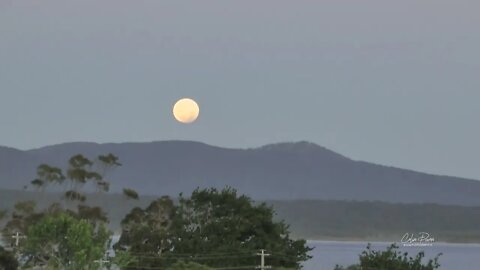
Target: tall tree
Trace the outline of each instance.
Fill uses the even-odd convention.
[[[27,261],[26,266],[36,266],[41,265],[53,269],[77,270],[90,269],[100,269],[100,265],[94,261],[103,259],[109,245],[110,234],[108,230],[103,226],[96,228],[86,220],[76,218],[71,215],[64,213],[57,215],[51,215],[45,216],[35,224],[29,227],[23,250],[22,249],[23,258]]]
[[[366,249],[360,254],[359,258],[360,264],[352,265],[347,268],[337,265],[334,270],[350,270],[373,269],[403,270],[432,270],[437,269],[441,266],[438,261],[441,254],[438,254],[436,257],[425,262],[424,259],[425,255],[424,252],[420,252],[413,257],[409,256],[408,252],[403,252],[399,251],[399,247],[397,245],[393,244],[383,251],[379,251],[372,249],[371,245],[369,244]]]
[[[166,268],[179,261],[197,262],[210,267],[220,267],[253,266],[258,265],[259,259],[256,253],[261,249],[265,249],[273,255],[268,258],[267,264],[277,267],[300,268],[300,263],[310,258],[307,253],[311,250],[304,240],[292,240],[289,235],[288,226],[283,222],[273,222],[274,213],[273,209],[264,204],[256,204],[249,198],[245,196],[238,196],[235,190],[227,188],[221,191],[214,189],[196,190],[187,198],[180,195],[178,206],[174,206],[172,200],[166,197],[153,202],[147,209],[135,208],[126,216],[122,223],[123,232],[119,242],[115,246],[117,250],[129,250],[142,266]],[[136,266],[131,264],[132,270]]]
[[[144,209],[138,207],[131,210],[129,214],[122,220],[122,233],[120,239],[114,246],[117,251],[127,251],[136,258],[135,262],[129,264],[131,268],[134,265],[141,265],[145,267],[156,267],[165,265],[163,259],[163,254],[170,251],[172,248],[171,229],[175,208],[173,201],[169,197],[165,196],[152,202],[149,206]]]
[[[75,155],[69,159],[68,166],[65,174],[61,169],[44,164],[37,167],[37,178],[30,183],[38,190],[43,191],[53,185],[67,185],[63,198],[71,203],[64,205],[63,200],[57,201],[45,209],[38,209],[35,202],[31,201],[20,202],[16,204],[11,216],[2,232],[4,237],[22,258],[21,262],[27,262],[28,266],[32,266],[40,264],[49,266],[55,269],[69,269],[73,270],[98,269],[92,261],[103,258],[104,253],[110,242],[110,234],[105,225],[108,221],[108,217],[101,207],[88,205],[85,186],[90,185],[97,186],[100,192],[107,192],[109,188],[109,183],[105,178],[106,172],[120,165],[118,158],[112,154],[98,156],[93,162],[82,155]],[[121,253],[117,260],[120,265],[132,261],[128,254]],[[22,237],[18,246],[12,235],[17,233]]]
[[[308,253],[311,249],[306,244],[305,240],[294,240],[290,238],[288,227],[283,221],[277,222],[273,220],[275,214],[273,209],[264,203],[257,204],[245,195],[237,195],[236,190],[228,188],[221,191],[214,189],[195,190],[189,198],[181,196],[173,225],[174,243],[174,253],[204,254],[222,254],[229,253],[233,256],[226,256],[209,259],[202,259],[202,263],[212,267],[223,266],[235,266],[258,265],[258,258],[254,254],[260,249],[265,249],[270,252],[272,256],[268,257],[268,264],[277,267],[300,268],[302,262],[310,258]]]

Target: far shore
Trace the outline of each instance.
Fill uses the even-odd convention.
[[[323,238],[321,239],[306,239],[307,243],[325,243],[348,244],[367,244],[369,243],[374,244],[378,244],[387,245],[395,243],[401,246],[401,241],[394,241],[374,239],[358,239],[352,238],[348,239],[344,238],[339,239],[329,238]],[[443,241],[433,242],[433,245],[450,246],[471,246],[480,247],[480,242],[455,242]],[[119,233],[112,236],[112,244],[116,243],[120,237]],[[3,240],[0,234],[0,245],[4,244],[2,240]]]
[[[355,238],[347,239],[343,239],[324,238],[320,239],[306,239],[307,243],[327,243],[350,244],[358,244],[362,243],[369,244],[367,243],[376,244],[394,244],[401,245],[401,241],[400,240],[394,241],[374,239],[353,239]],[[452,246],[456,245],[467,246],[467,245],[478,246],[480,247],[480,242],[466,242],[444,241],[437,241],[439,242],[434,242],[433,245],[447,245]]]

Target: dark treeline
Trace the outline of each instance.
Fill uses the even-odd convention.
[[[312,200],[304,200],[300,201],[268,201],[267,204],[272,205],[277,213],[276,219],[285,221],[291,225],[291,230],[294,236],[308,239],[371,240],[399,241],[405,233],[427,232],[433,235],[437,241],[454,242],[480,242],[480,207],[469,207],[428,204],[395,204],[379,202],[332,201]],[[109,213],[110,221],[109,227],[116,232],[120,232],[119,224],[122,218],[135,206],[145,207],[155,198],[141,195],[139,200],[126,200],[122,195],[108,194],[87,195],[92,204],[104,206],[104,210]],[[39,206],[48,205],[62,195],[58,194],[40,196],[37,192],[14,191],[0,190],[0,209],[12,209],[16,201],[35,200],[39,202]]]
[[[427,232],[434,236],[436,241],[445,242],[480,242],[480,207],[469,207],[428,204],[396,204],[380,202],[330,201],[307,200],[303,201],[275,201],[271,202],[279,216],[288,220],[293,232],[298,236],[310,239],[360,239],[377,240],[400,241],[402,236],[407,233]]]

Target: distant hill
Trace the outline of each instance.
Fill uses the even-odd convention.
[[[399,203],[432,203],[458,205],[480,205],[480,181],[444,176],[439,176],[352,160],[318,145],[306,142],[274,144],[252,149],[231,149],[216,147],[197,142],[181,141],[162,141],[164,142],[107,144],[83,143],[70,143],[45,147],[38,149],[26,151],[0,147],[0,188],[20,189],[34,178],[36,165],[43,163],[64,167],[68,158],[74,154],[81,153],[89,157],[110,152],[119,156],[123,165],[110,176],[113,192],[120,192],[123,187],[132,187],[142,194],[156,195],[186,193],[197,187],[219,187],[231,186],[256,199],[263,200],[285,200],[308,199],[335,200],[380,201]]]

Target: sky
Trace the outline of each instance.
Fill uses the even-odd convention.
[[[249,148],[277,142],[308,140],[355,159],[432,173],[480,179],[480,124],[480,30],[480,0],[422,0],[387,1],[383,0],[259,1],[54,0],[0,0],[0,145],[25,149],[73,141],[112,142],[138,142],[177,139],[199,141],[219,146]],[[174,102],[183,97],[194,98],[200,104],[200,117],[194,124],[184,125],[175,121],[171,113]]]

